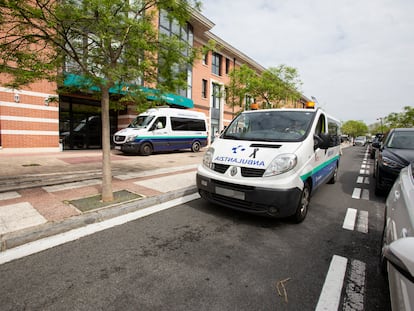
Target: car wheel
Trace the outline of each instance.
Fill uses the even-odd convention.
[[[293,221],[296,223],[301,223],[306,217],[308,211],[310,200],[310,186],[308,182],[306,182],[302,191],[298,206],[296,211],[294,215],[293,216]]]
[[[140,154],[146,156],[147,156],[151,155],[153,150],[151,144],[149,143],[143,143],[140,148]]]
[[[331,178],[328,182],[328,184],[335,184],[337,180],[338,170],[338,166],[336,166],[332,177]]]
[[[191,148],[192,152],[199,152],[201,148],[201,145],[199,141],[194,141],[192,144]]]

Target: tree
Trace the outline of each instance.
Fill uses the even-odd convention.
[[[230,81],[227,87],[227,101],[226,99],[227,104],[233,108],[233,115],[234,113],[234,106],[242,107],[245,99],[247,95],[251,95],[248,93],[250,92],[249,85],[253,79],[257,78],[257,74],[254,70],[247,66],[248,65],[242,64],[239,68],[235,68],[229,72]]]
[[[243,102],[247,95],[248,95],[256,99],[264,100],[264,108],[278,108],[282,102],[285,102],[290,99],[293,100],[298,100],[301,96],[299,89],[301,82],[298,73],[296,69],[285,65],[281,65],[277,67],[272,67],[259,74],[247,66],[243,65],[238,68],[233,70],[230,74],[230,81],[227,87],[228,91],[227,102],[232,106],[238,105],[241,107]]]
[[[8,86],[16,88],[40,79],[47,79],[62,82],[66,70],[82,76],[83,87],[97,86],[100,90],[102,125],[102,152],[103,156],[102,167],[102,201],[113,201],[111,165],[110,160],[109,88],[129,84],[128,101],[140,97],[140,88],[133,82],[139,80],[155,84],[163,92],[174,92],[186,85],[185,69],[192,64],[196,51],[175,36],[158,33],[154,19],[158,12],[167,12],[166,17],[177,26],[184,26],[189,19],[191,7],[199,8],[200,3],[195,1],[177,0],[136,0],[132,1],[122,0],[70,0],[62,1],[40,0],[33,1],[13,0],[0,0],[0,70],[10,76],[11,80]]]
[[[253,96],[265,100],[266,106],[270,108],[276,108],[280,107],[281,103],[290,99],[293,100],[298,100],[301,96],[299,89],[301,82],[297,71],[295,68],[284,65],[281,65],[277,67],[272,67],[264,71],[258,79],[254,79],[251,84],[250,91]]]
[[[386,125],[390,128],[396,128],[400,127],[403,128],[407,128],[414,127],[414,108],[409,106],[405,106],[407,107],[404,107],[404,112],[398,113],[392,113],[388,115],[385,119]]]
[[[343,124],[341,129],[343,134],[346,134],[353,137],[362,136],[367,134],[368,132],[368,127],[365,123],[361,121],[350,120],[343,123]]]

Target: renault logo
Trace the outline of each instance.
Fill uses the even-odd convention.
[[[237,167],[235,166],[233,166],[230,171],[230,175],[233,176],[235,176],[237,173]]]

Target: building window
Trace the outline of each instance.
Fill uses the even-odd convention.
[[[221,76],[222,71],[221,70],[221,65],[222,55],[219,54],[214,52],[212,55],[212,73],[217,75]]]
[[[170,37],[175,36],[182,41],[187,43],[189,47],[193,46],[194,37],[192,25],[187,23],[187,24],[181,27],[176,20],[169,18],[167,10],[160,10],[159,21],[159,31],[160,33]],[[172,67],[176,75],[183,73],[185,73],[187,77],[187,89],[180,89],[175,92],[180,95],[188,98],[192,98],[192,67],[185,65],[176,65]],[[158,80],[162,81],[163,77],[159,74]],[[183,51],[184,55],[188,55],[189,51]],[[163,62],[163,60],[160,56],[159,63]]]
[[[219,84],[213,83],[212,86],[212,107],[216,109],[220,109],[221,90],[221,86]]]
[[[252,96],[248,95],[246,95],[245,98],[245,110],[249,110],[251,109],[250,107],[253,102],[254,102],[254,98]]]
[[[228,58],[226,58],[225,67],[225,73],[228,74],[229,74],[230,70],[230,59]]]
[[[207,98],[207,82],[208,84],[207,80],[203,79],[202,80],[202,96],[203,98]]]

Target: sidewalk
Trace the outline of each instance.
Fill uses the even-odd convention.
[[[72,202],[101,194],[101,183],[102,155],[101,150],[95,150],[68,151],[53,153],[10,153],[0,150],[0,252],[23,244],[127,213],[164,202],[196,192],[195,179],[196,168],[201,163],[204,153],[181,152],[164,154],[157,154],[146,157],[124,155],[116,151],[112,151],[111,156],[113,179],[112,185],[114,193],[123,190],[141,197],[130,201],[86,211],[83,211]]]

